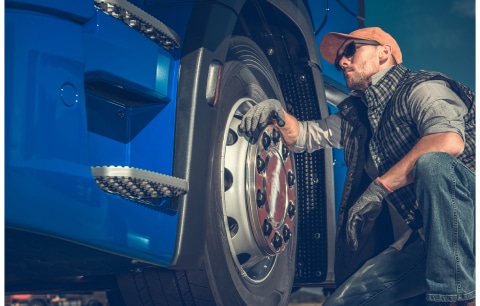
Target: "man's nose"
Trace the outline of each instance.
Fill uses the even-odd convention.
[[[349,63],[350,59],[349,59],[343,55],[342,56],[339,61],[338,64],[339,66],[342,70],[347,67],[348,63]]]

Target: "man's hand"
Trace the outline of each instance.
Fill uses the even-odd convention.
[[[248,137],[257,137],[261,131],[265,129],[269,123],[273,123],[274,119],[280,127],[285,126],[285,119],[282,105],[278,100],[274,99],[269,99],[261,102],[249,109],[247,113],[244,115],[242,120],[239,126],[239,131],[244,134]]]
[[[358,246],[358,236],[359,234],[363,236],[369,233],[373,227],[375,221],[382,209],[382,202],[385,196],[391,192],[377,179],[372,182],[361,196],[351,208],[350,207],[346,229],[347,241],[353,250],[357,250]]]

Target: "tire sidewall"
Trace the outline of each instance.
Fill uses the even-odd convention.
[[[241,66],[234,62],[243,62],[234,58],[225,64],[222,74],[222,82],[219,93],[219,100],[216,106],[217,112],[211,135],[213,141],[211,158],[212,180],[211,191],[207,200],[207,236],[205,264],[210,280],[212,292],[217,301],[221,301],[225,305],[286,305],[293,281],[295,266],[296,229],[285,250],[276,256],[275,266],[265,280],[259,283],[254,283],[243,278],[230,251],[228,235],[226,231],[226,225],[223,197],[223,171],[224,167],[222,157],[225,151],[224,134],[228,126],[232,109],[239,98],[246,97],[250,98],[257,103],[268,98],[274,98],[283,101],[278,84],[271,84],[271,90],[267,90],[271,94],[249,96],[249,88],[235,88],[229,87],[230,81],[236,82],[228,78],[241,78],[237,73]],[[268,65],[267,59],[263,56],[262,51],[251,41],[245,38],[233,38],[231,46],[249,49],[257,56],[258,60]],[[243,69],[256,69],[255,65],[248,64]],[[254,87],[261,87],[261,84],[249,84]],[[271,91],[276,93],[273,97]],[[270,68],[270,73],[274,76]]]

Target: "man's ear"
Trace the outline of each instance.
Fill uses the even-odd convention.
[[[384,63],[390,59],[392,55],[392,47],[389,45],[382,45],[379,49],[379,58],[381,63]]]

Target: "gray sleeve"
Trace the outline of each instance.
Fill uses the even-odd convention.
[[[303,121],[299,122],[300,128],[299,137],[295,145],[291,150],[298,153],[306,151],[310,153],[316,150],[324,148],[340,148],[341,134],[341,118],[339,112],[321,120],[311,121]]]
[[[457,94],[450,89],[447,82],[440,80],[435,80],[422,83],[414,88],[410,96],[411,104],[411,114],[417,126],[420,136],[444,132],[455,132],[459,134],[464,138],[464,116],[468,110],[465,104]]]

